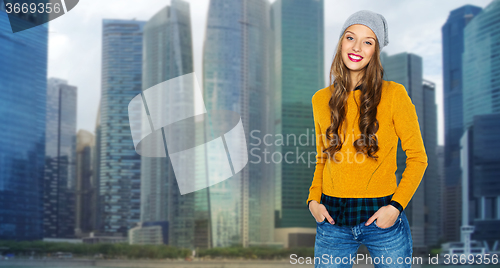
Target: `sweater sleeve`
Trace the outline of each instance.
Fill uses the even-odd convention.
[[[309,190],[309,195],[306,203],[308,207],[310,200],[316,200],[319,204],[321,201],[322,190],[323,172],[324,166],[327,159],[327,153],[323,153],[324,145],[322,137],[322,133],[320,127],[317,117],[318,116],[314,106],[314,97],[312,101],[313,107],[313,117],[315,126],[316,146],[316,152],[317,150],[316,158],[316,162],[315,171],[313,177],[312,184]]]
[[[405,152],[407,157],[406,162],[406,167],[402,175],[402,178],[391,200],[398,202],[405,209],[416,191],[422,179],[428,164],[427,157],[421,133],[415,106],[409,96],[404,86],[396,87],[395,95],[392,101],[393,103],[392,108],[393,122],[397,136],[400,138],[402,148]]]

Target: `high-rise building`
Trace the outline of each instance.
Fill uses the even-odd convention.
[[[143,33],[144,21],[128,20],[118,20],[104,19],[102,26],[102,83],[100,111],[100,131],[99,136],[100,168],[99,172],[100,194],[100,230],[103,235],[120,236],[126,237],[130,228],[134,227],[140,219],[140,164],[140,156],[136,153],[132,139],[128,116],[128,104],[142,89],[142,69]]]
[[[500,73],[497,69],[500,59],[494,52],[500,48],[500,34],[495,30],[500,26],[500,22],[497,19],[500,12],[500,1],[494,1],[478,14],[464,29],[464,37],[465,41],[462,62],[463,66],[462,70],[463,84],[463,125],[462,132],[469,128],[473,124],[474,116],[483,114],[500,113],[500,86],[497,82],[500,77]],[[473,40],[484,35],[489,35],[485,40]]]
[[[210,214],[211,240],[214,247],[236,244],[246,247],[255,244],[272,243],[274,234],[274,183],[271,160],[264,150],[271,151],[262,140],[265,135],[275,133],[270,128],[273,113],[271,84],[272,38],[270,23],[270,3],[266,0],[238,0],[232,1],[210,0],[203,52],[203,80],[204,98],[207,110],[227,110],[236,112],[240,115],[245,133],[248,151],[248,164],[238,173],[224,181],[209,187],[208,210]],[[266,155],[268,164],[264,163]]]
[[[76,175],[77,179],[76,190],[76,221],[75,232],[78,237],[88,236],[89,233],[95,230],[96,206],[96,199],[97,187],[93,175],[93,150],[95,142],[93,134],[86,130],[80,129],[77,134],[76,157]]]
[[[142,87],[143,91],[170,79],[193,72],[193,57],[189,3],[181,0],[172,0],[169,4],[154,15],[144,26],[144,38]],[[186,248],[194,248],[194,228],[195,224],[194,199],[197,192],[181,195],[170,159],[167,152],[167,158],[160,157],[156,158],[142,156],[141,161],[141,222],[167,222],[168,239],[167,244]],[[166,119],[170,116],[175,117],[175,107],[194,110],[194,101],[193,94],[186,94],[187,98],[181,98],[178,93],[175,98],[169,98],[170,103],[161,103],[164,112],[161,116]],[[194,138],[194,133],[184,133],[175,137],[180,144],[184,139],[190,143]],[[190,161],[185,161],[180,168],[192,169],[194,164]],[[184,119],[184,123],[190,123]],[[162,149],[167,147],[163,145]]]
[[[445,161],[444,173],[445,177],[443,222],[447,227],[444,231],[444,235],[445,241],[455,241],[459,240],[461,209],[460,180],[461,176],[460,167],[460,138],[463,132],[463,118],[462,87],[463,83],[462,76],[462,54],[464,51],[464,28],[481,10],[481,8],[473,5],[466,5],[451,11],[446,22],[442,27],[443,81],[444,126],[444,153]]]
[[[49,78],[47,86],[46,126],[45,166],[44,177],[44,238],[70,238],[75,236],[75,205],[76,183],[76,130],[77,108],[77,88],[68,84],[67,81],[56,78]]]
[[[384,70],[384,80],[397,82],[403,85],[407,91],[415,107],[418,117],[422,138],[424,138],[426,131],[424,93],[422,72],[423,74],[422,59],[419,55],[404,52],[389,56],[385,52],[381,52],[381,59]],[[414,251],[426,251],[425,238],[425,219],[424,217],[426,181],[431,181],[436,178],[427,178],[427,171],[418,188],[405,209],[406,214],[411,227]],[[406,166],[406,155],[401,146],[401,139],[398,143],[396,176],[399,184]],[[434,151],[434,148],[429,147],[425,140],[424,141],[427,155]],[[429,105],[434,105],[434,102]]]
[[[194,209],[195,217],[194,221],[195,225],[194,230],[194,246],[197,248],[212,248],[212,233],[210,212],[208,204],[210,204],[210,197],[209,193],[210,187],[206,188],[195,192],[194,201]],[[208,163],[206,154],[198,154],[194,160],[195,176],[198,178],[207,178],[207,172],[206,167]],[[206,143],[206,131],[208,124],[202,120],[195,121],[196,129],[195,133],[194,144],[201,144]]]
[[[438,208],[441,212],[440,224],[438,228],[440,234],[438,240],[438,244],[444,243],[445,239],[444,230],[445,228],[443,216],[445,209],[445,199],[444,188],[445,190],[444,184],[445,186],[444,177],[445,179],[444,170],[444,145],[438,145],[436,150],[437,154],[437,161],[439,181],[440,185],[439,187],[441,190],[439,198],[440,198],[440,207]]]
[[[275,151],[281,154],[294,156],[288,158],[296,161],[280,161],[276,163],[275,228],[298,227],[315,227],[315,223],[308,210],[304,208],[304,201],[307,197],[309,189],[314,173],[315,165],[310,163],[306,156],[305,162],[295,156],[315,151],[315,140],[312,139],[314,130],[311,100],[313,94],[325,86],[324,75],[324,4],[322,0],[297,0],[289,1],[277,0],[272,5],[272,25],[274,32],[274,52],[275,72],[273,89],[275,96],[274,102],[275,116],[275,133],[286,138],[290,135],[296,139],[285,139],[284,145],[276,147]],[[306,136],[308,142],[299,144],[300,135]]]
[[[0,132],[0,193],[0,239],[29,240],[43,238],[43,181],[45,153],[45,109],[47,85],[47,53],[48,31],[47,24],[13,34],[3,2],[0,8],[0,55],[3,63],[0,68],[0,86],[2,90],[2,98],[0,98],[0,118],[3,128]],[[24,24],[29,23],[11,15],[11,22]]]
[[[101,135],[100,112],[100,102],[98,108],[96,119],[96,123],[94,131],[95,138],[94,141],[94,145],[92,149],[92,177],[94,181],[94,185],[96,186],[94,198],[93,202],[94,206],[95,218],[93,223],[94,225],[94,233],[96,234],[101,233],[103,229],[102,221],[103,207],[101,206],[100,183],[100,169]]]
[[[464,174],[462,178],[468,175],[470,185],[469,208],[474,207],[477,212],[472,225],[477,226],[471,238],[488,241],[490,247],[500,239],[500,232],[498,232],[500,199],[500,160],[495,152],[499,147],[498,137],[500,122],[500,84],[500,72],[497,67],[500,63],[497,51],[500,50],[500,34],[497,30],[500,26],[500,1],[494,0],[469,22],[464,30],[464,51],[462,56],[463,110],[463,132],[471,130],[472,136],[470,145],[472,153],[467,162],[462,159],[461,166],[462,170],[469,170],[469,174]]]
[[[478,241],[490,250],[499,251],[500,233],[498,227],[500,223],[500,184],[497,179],[500,178],[500,156],[496,153],[496,149],[500,148],[500,140],[497,138],[500,134],[500,113],[494,113],[474,116],[473,123],[466,131],[462,138],[462,152],[461,156],[462,166],[462,179],[468,187],[468,196],[467,200],[462,200],[468,204],[463,206],[463,219],[460,221],[462,226],[467,219],[467,224],[475,227],[470,239]],[[460,242],[463,241],[466,234],[462,233]],[[468,208],[468,219],[465,212]]]
[[[427,150],[428,163],[432,163],[427,168],[423,179],[424,183],[425,206],[424,210],[425,228],[425,245],[429,247],[441,247],[439,238],[443,235],[440,228],[442,219],[441,202],[442,193],[441,182],[442,177],[439,176],[438,155],[437,136],[438,132],[437,115],[437,106],[435,101],[436,97],[435,85],[432,81],[423,80],[423,90],[424,110],[423,114],[424,128],[422,135],[425,146]]]
[[[0,86],[2,93],[0,100],[0,118],[2,127],[0,134],[0,239],[13,240],[26,240],[41,239],[43,235],[43,183],[45,148],[45,113],[46,107],[48,28],[46,24],[13,34],[3,0],[0,4],[0,57],[2,61],[0,68]],[[11,21],[23,24],[30,24],[12,15]]]

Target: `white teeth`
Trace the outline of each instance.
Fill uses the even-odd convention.
[[[350,57],[357,60],[361,59],[361,57],[358,57],[353,55],[349,55]]]

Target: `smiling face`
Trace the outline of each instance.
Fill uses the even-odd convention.
[[[342,59],[344,63],[351,72],[351,78],[353,74],[358,75],[367,65],[370,61],[375,51],[375,47],[377,44],[376,36],[370,28],[364,25],[359,24],[355,24],[350,26],[345,30],[345,34],[341,44]]]

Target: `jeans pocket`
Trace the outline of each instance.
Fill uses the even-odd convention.
[[[377,228],[383,230],[388,230],[393,228],[400,224],[402,220],[401,215],[399,215],[395,222],[390,227],[384,228],[379,227],[376,222],[377,222],[377,219],[374,220],[373,225]]]

